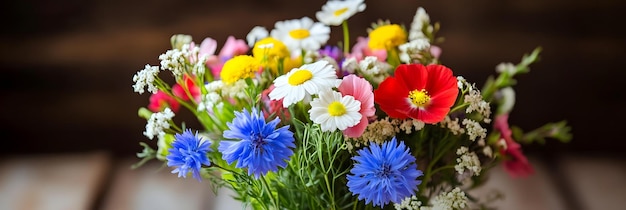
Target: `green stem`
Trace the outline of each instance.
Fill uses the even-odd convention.
[[[278,202],[277,200],[272,193],[271,188],[270,190],[270,185],[267,183],[266,178],[265,176],[262,176],[261,179],[264,189],[269,195],[272,202],[276,208],[277,210],[280,207]]]
[[[450,113],[454,113],[454,112],[464,108],[470,105],[468,104],[470,103],[465,103],[460,105],[459,105],[453,108],[448,112]]]
[[[396,66],[397,66],[402,63],[401,62],[399,58],[398,52],[396,48],[394,47],[395,48],[388,49],[387,52],[387,60],[390,65],[395,67]]]
[[[453,165],[449,165],[441,167],[440,167],[436,169],[432,170],[432,174],[434,174],[440,171],[453,168],[456,166]]]
[[[436,156],[431,159],[429,164],[424,173],[424,177],[422,180],[422,184],[420,185],[418,190],[422,193],[424,189],[427,185],[435,171],[432,170],[432,169],[438,161],[441,157],[442,158],[445,153],[444,151],[448,150],[450,146],[451,146],[455,145],[449,142],[453,142],[447,138],[443,138],[442,141],[444,141],[449,140],[442,147],[435,150]]]
[[[349,32],[347,20],[345,22],[344,20],[342,24],[343,32],[343,46],[344,54],[349,54]]]

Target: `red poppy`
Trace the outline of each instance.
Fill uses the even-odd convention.
[[[457,81],[450,69],[442,65],[429,65],[425,66],[420,64],[401,64],[396,69],[394,75],[385,79],[374,92],[374,100],[389,117],[402,119],[411,118],[423,121],[425,123],[433,124],[443,120],[450,110],[451,106],[455,103],[458,93]]]

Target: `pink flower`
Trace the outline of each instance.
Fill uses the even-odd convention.
[[[175,96],[180,98],[185,101],[190,99],[190,95],[196,102],[200,102],[201,98],[201,92],[200,88],[196,85],[195,84],[193,79],[186,75],[184,75],[182,84],[180,83],[175,84],[172,88],[172,92]]]
[[[387,54],[386,50],[373,50],[369,48],[368,44],[369,38],[362,37],[358,37],[357,39],[357,43],[353,46],[351,54],[346,56],[347,57],[353,57],[358,61],[359,61],[368,56],[373,56],[377,57],[379,61],[383,62],[387,59]]]
[[[356,126],[350,127],[343,131],[344,135],[355,138],[363,134],[368,124],[369,124],[368,117],[374,116],[375,112],[373,87],[368,81],[353,74],[343,77],[342,83],[339,85],[338,89],[343,96],[348,95],[353,96],[357,101],[361,102],[361,107],[359,113],[362,115],[361,120]]]
[[[264,106],[263,111],[264,109],[265,118],[271,117],[269,115],[273,113],[274,114],[283,120],[286,120],[282,118],[290,119],[290,114],[288,110],[289,109],[284,108],[283,105],[283,99],[277,100],[271,100],[268,95],[275,88],[273,84],[268,88],[263,91],[262,90],[261,101],[263,102]]]
[[[434,58],[439,59],[441,54],[442,54],[442,50],[441,48],[437,46],[431,45],[430,49],[430,53]]]
[[[533,174],[534,170],[521,150],[521,145],[516,142],[512,137],[512,132],[508,124],[508,114],[503,114],[496,117],[494,121],[494,129],[499,131],[501,134],[501,140],[506,145],[499,150],[503,155],[505,159],[504,164],[505,169],[511,177],[526,177]]]
[[[173,98],[164,92],[160,90],[156,93],[151,95],[149,99],[150,102],[147,108],[153,112],[158,112],[162,111],[167,107],[169,107],[173,112],[177,112],[179,108],[180,104]]]
[[[242,55],[247,53],[249,49],[249,47],[245,42],[244,40],[240,39],[235,39],[235,37],[231,36],[229,36],[226,42],[222,48],[219,54],[220,59],[224,62],[229,59],[237,55]]]

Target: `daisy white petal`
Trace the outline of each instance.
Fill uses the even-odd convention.
[[[320,49],[322,45],[326,43],[330,37],[330,28],[322,23],[314,22],[310,17],[302,17],[304,18],[276,22],[274,28],[269,35],[283,42],[288,47],[290,51],[296,53],[305,50],[315,51]]]
[[[333,131],[337,129],[344,130],[350,127],[354,126],[360,122],[362,116],[359,112],[360,110],[361,102],[354,99],[354,97],[349,95],[343,96],[339,92],[333,91],[324,91],[319,94],[319,98],[314,99],[311,103],[311,108],[309,111],[311,120],[316,123],[321,125],[322,131]]]
[[[331,0],[326,3],[322,8],[322,11],[318,11],[316,14],[316,18],[321,22],[327,25],[337,26],[358,12],[363,11],[366,7],[364,0],[347,0],[343,1]]]
[[[311,64],[306,64],[298,68],[293,69],[286,74],[280,76],[274,80],[275,88],[269,94],[270,100],[278,100],[283,99],[283,106],[285,107],[303,100],[305,98],[318,93],[324,90],[330,90],[340,84],[341,80],[337,79],[334,67],[324,60],[321,60]]]

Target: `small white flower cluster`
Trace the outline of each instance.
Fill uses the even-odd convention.
[[[142,94],[144,93],[144,89],[147,85],[147,88],[148,92],[155,93],[159,90],[158,89],[154,84],[155,81],[159,72],[159,70],[158,66],[154,66],[146,65],[144,69],[136,73],[133,77],[133,82],[136,82],[133,86],[135,92]]]
[[[319,51],[308,50],[304,50],[302,58],[305,64],[306,63],[312,63],[316,61],[321,59],[321,55],[320,55]],[[335,59],[331,59],[329,60],[333,60]]]
[[[431,210],[446,210],[463,209],[468,206],[467,202],[468,199],[465,193],[460,188],[456,187],[451,191],[446,193],[442,193],[435,197],[432,203],[433,204]]]
[[[379,143],[382,143],[387,140],[390,139],[398,133],[399,129],[397,125],[400,121],[395,120],[390,121],[388,117],[384,118],[385,119],[375,121],[369,124],[363,134],[355,140],[362,142],[367,142],[371,141]]]
[[[420,57],[420,51],[428,50],[430,47],[430,43],[428,39],[426,38],[419,38],[406,43],[399,46],[398,47],[400,51],[399,57],[402,62],[407,64],[411,63],[415,63]]]
[[[407,197],[400,202],[402,203],[394,203],[394,208],[397,210],[401,210],[405,209],[410,210],[420,210],[420,206],[422,205],[421,200],[420,202],[414,194],[413,196],[409,197]]]
[[[469,107],[466,109],[466,113],[477,112],[483,116],[483,121],[486,123],[490,123],[491,119],[489,116],[491,115],[491,110],[490,105],[488,102],[484,101],[480,92],[480,91],[474,88],[470,88],[470,89],[467,95],[465,95],[464,100],[465,103],[469,103]]]
[[[507,73],[511,75],[512,76],[516,74],[517,72],[517,67],[512,63],[507,62],[505,63],[501,63],[496,66],[496,72],[501,73]]]
[[[359,72],[365,77],[371,78],[374,83],[378,84],[390,75],[387,73],[391,70],[392,66],[388,63],[379,61],[377,57],[373,56],[368,56],[359,62],[357,62],[356,58],[352,57],[345,60],[342,65],[342,69],[346,70],[347,72],[352,73]]]
[[[473,88],[466,80],[465,78],[461,76],[457,76],[457,85],[460,90],[464,90],[465,88],[466,87],[471,89],[472,88]]]
[[[246,94],[246,90],[248,87],[248,85],[245,80],[239,80],[229,85],[224,85],[221,90],[222,92],[222,96],[230,98],[236,98],[243,99],[248,97]],[[257,86],[258,81],[254,79],[252,80],[255,86],[256,84]]]
[[[156,135],[160,138],[162,138],[165,134],[165,129],[169,129],[170,127],[169,121],[175,116],[174,112],[172,112],[169,108],[165,108],[162,112],[153,113],[147,121],[145,128],[146,129],[143,133],[145,136],[153,140]]]
[[[430,18],[428,14],[426,12],[424,8],[420,7],[417,10],[412,22],[410,31],[409,32],[409,40],[413,40],[421,38],[426,38],[425,34],[423,32],[424,26],[426,26],[426,31],[428,32],[432,32],[433,28],[430,24]]]
[[[460,174],[462,174],[465,172],[465,168],[469,169],[472,173],[476,176],[480,175],[481,170],[482,170],[480,161],[478,157],[475,152],[469,152],[469,149],[466,147],[459,147],[461,148],[457,149],[456,154],[460,156],[456,159],[457,163],[455,166],[455,170]]]
[[[424,128],[425,124],[424,122],[419,120],[413,119],[406,119],[402,120],[398,119],[391,119],[389,117],[379,120],[377,120],[369,124],[364,132],[360,137],[356,138],[350,138],[356,142],[362,142],[366,143],[370,141],[382,143],[390,139],[395,136],[402,131],[406,133],[406,134],[410,134],[414,131],[418,131]]]
[[[425,124],[424,122],[419,120],[413,119],[407,119],[403,120],[393,119],[392,122],[392,124],[399,124],[399,126],[400,130],[405,132],[407,134],[411,134],[413,130],[414,131],[418,131],[424,128]],[[399,123],[393,122],[395,121],[399,121]]]
[[[205,85],[205,89],[207,90],[207,94],[206,94],[202,97],[200,102],[199,102],[197,107],[197,111],[209,111],[213,109],[213,107],[218,106],[218,108],[222,107],[224,105],[222,101],[222,97],[220,93],[223,88],[224,84],[221,80],[216,80]]]
[[[179,49],[175,48],[167,51],[159,56],[160,63],[162,70],[170,70],[174,76],[178,78],[182,76],[185,71],[187,60],[191,58],[198,60],[197,57],[200,48],[196,47],[191,48],[189,44],[185,44]],[[199,65],[195,65],[194,68],[195,73],[199,73],[201,70],[203,74],[205,68],[198,67]],[[198,59],[202,61],[196,61],[196,64],[204,65],[204,64],[208,58],[205,57]],[[192,61],[188,63],[193,63]]]
[[[465,126],[467,134],[472,141],[476,141],[479,136],[480,138],[479,140],[486,138],[487,134],[487,129],[481,127],[480,123],[470,119],[465,118],[467,119],[463,119],[462,124]]]
[[[465,129],[462,127],[461,126],[459,122],[459,118],[455,118],[453,121],[450,117],[451,116],[446,115],[444,119],[440,122],[440,126],[443,128],[447,128],[455,135],[459,135],[465,133]]]
[[[493,151],[491,147],[490,146],[487,146],[483,147],[482,153],[488,157],[493,157]]]
[[[209,92],[201,98],[201,102],[199,104],[198,102],[197,111],[209,111],[213,109],[215,107],[220,108],[224,106],[221,96],[216,92]]]
[[[198,57],[199,52],[195,52],[194,55],[196,56],[197,60],[194,65],[192,69],[192,74],[197,75],[204,75],[207,69],[206,63],[209,57],[206,55]],[[200,50],[197,47],[193,49],[197,49]]]
[[[201,101],[198,105],[197,110],[199,111],[210,110],[217,105],[217,108],[222,108],[224,104],[223,98],[230,98],[243,99],[247,98],[246,91],[248,85],[245,80],[239,80],[232,84],[228,85],[224,84],[221,80],[216,80],[205,85],[207,92],[201,99]],[[258,82],[257,80],[253,80],[255,86]]]

